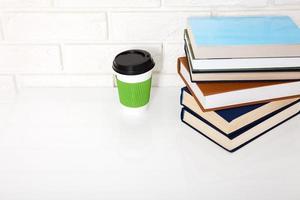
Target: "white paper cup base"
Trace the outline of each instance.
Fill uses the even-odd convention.
[[[121,104],[120,104],[122,108],[123,113],[133,115],[138,115],[143,113],[148,109],[149,103],[141,107],[135,108],[125,106]]]

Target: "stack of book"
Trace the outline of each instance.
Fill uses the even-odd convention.
[[[284,16],[254,16],[252,17],[192,17],[188,19],[188,27],[184,32],[184,40],[186,57],[178,58],[178,73],[186,86],[181,91],[181,103],[182,107],[181,118],[183,122],[223,148],[231,152],[236,150],[283,123],[300,113],[300,30],[290,17]]]

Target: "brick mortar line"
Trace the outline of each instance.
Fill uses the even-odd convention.
[[[106,38],[108,42],[110,40],[111,26],[111,18],[110,13],[108,10],[106,13]]]
[[[13,81],[15,93],[18,94],[20,91],[20,87],[18,86],[20,86],[17,80],[17,76],[15,73],[13,76]]]
[[[124,13],[129,14],[134,14],[157,13],[182,13],[201,12],[201,14],[205,13],[209,14],[211,11],[215,11],[238,12],[236,11],[244,12],[242,11],[249,12],[253,12],[258,11],[256,12],[271,11],[296,11],[300,10],[300,5],[289,7],[282,7],[271,5],[273,6],[261,7],[231,7],[221,6],[207,7],[207,9],[195,9],[195,7],[188,9],[187,8],[167,10],[148,10],[150,9],[144,10],[145,9],[137,10],[129,10],[129,9],[117,11],[113,10],[85,10],[87,11],[81,10],[72,11],[66,10],[51,10],[53,11],[48,10],[42,11],[44,10],[14,10],[10,11],[0,10],[1,14],[5,15],[6,14],[74,14],[91,15],[96,14],[107,15],[107,13],[112,14],[120,14]]]
[[[195,9],[195,7],[183,7],[163,8],[156,9],[152,8],[144,8],[134,9],[130,8],[126,9],[127,8],[119,9],[108,9],[110,8],[97,9],[93,8],[87,9],[80,8],[76,9],[1,9],[0,7],[0,11],[4,13],[21,13],[19,12],[26,13],[85,13],[90,14],[88,13],[111,12],[160,12],[169,12],[184,11],[184,10],[188,11],[192,10],[199,11],[206,11],[210,8],[209,7],[202,9],[204,8],[200,6]]]
[[[16,41],[2,40],[4,41],[0,41],[0,46],[57,46],[63,44],[61,45],[70,46],[91,46],[96,45],[94,46],[109,45],[115,46],[122,45],[159,45],[163,43],[166,44],[179,44],[183,42],[184,41],[179,40],[161,41],[117,41],[113,40],[95,41],[76,41],[70,42],[56,41],[52,42],[46,41],[45,42],[41,41],[26,41],[22,42]]]
[[[0,12],[5,15],[6,14],[80,14],[87,15],[98,14],[102,14],[106,15],[108,12],[111,14],[129,13],[133,14],[140,13],[144,14],[145,13],[174,13],[172,12],[181,13],[186,13],[195,12],[208,13],[212,11],[223,10],[228,12],[245,11],[253,12],[254,11],[262,12],[265,11],[296,11],[300,10],[300,5],[283,6],[281,5],[271,5],[264,7],[246,7],[248,6],[241,7],[221,6],[199,7],[200,8],[194,7],[182,7],[181,9],[177,8],[171,9],[160,9],[156,10],[146,9],[142,9],[132,10],[128,9],[120,10],[111,10],[107,9],[99,10],[39,10],[1,10],[0,8]]]
[[[144,13],[159,12],[194,12],[192,11],[199,12],[208,12],[213,9],[218,9],[222,8],[226,9],[226,8],[234,11],[237,10],[259,10],[272,9],[276,10],[280,9],[287,10],[299,10],[300,8],[300,4],[286,5],[270,4],[272,5],[262,6],[231,6],[227,5],[207,6],[199,6],[187,7],[183,6],[154,9],[149,8],[131,9],[133,8],[127,9],[81,9],[44,9],[8,9],[10,10],[0,8],[0,12],[5,13],[71,13],[90,14],[103,13],[107,12],[116,13],[136,13],[140,12]]]
[[[0,18],[0,30],[1,38],[2,40],[0,42],[3,41],[5,41],[6,37],[4,32],[4,28],[2,18]]]
[[[89,73],[83,72],[83,73],[65,72],[45,72],[43,73],[39,72],[35,73],[31,72],[26,73],[22,72],[2,73],[0,71],[0,77],[3,76],[15,76],[13,75],[22,76],[109,76],[113,75],[113,71],[112,73],[103,72],[105,73],[97,72],[93,72]],[[156,75],[163,76],[177,76],[177,74],[176,72],[172,73],[163,73],[155,71],[154,70],[153,75],[158,76]]]
[[[59,47],[59,59],[61,67],[61,71],[64,72],[65,70],[65,66],[66,68],[64,61],[65,60],[64,57],[65,57],[64,54],[64,44],[60,44]]]

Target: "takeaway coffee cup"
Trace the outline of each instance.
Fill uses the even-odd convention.
[[[134,110],[146,108],[149,102],[150,96],[151,87],[152,71],[155,64],[151,56],[147,51],[134,49],[122,52],[116,56],[113,62],[113,69],[115,72],[116,80],[117,84],[120,103],[126,108],[133,108]]]

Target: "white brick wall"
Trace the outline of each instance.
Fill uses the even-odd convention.
[[[0,8],[34,8],[32,7],[36,8],[47,7],[51,6],[52,3],[51,0],[1,0],[0,3]]]
[[[82,40],[92,41],[97,40],[105,40],[107,35],[107,25],[105,13],[100,12],[98,13],[81,13],[65,12],[31,13],[21,13],[6,13],[2,15],[2,23],[4,38],[9,41],[58,41],[66,41],[73,40],[71,41]]]
[[[275,4],[282,4],[280,5],[285,4],[300,4],[300,0],[275,0]]]
[[[144,49],[152,53],[156,63],[156,71],[159,71],[162,67],[161,61],[162,59],[162,46],[160,43],[146,44],[148,43],[143,44],[137,43],[139,44],[133,44],[111,43],[99,43],[97,44],[67,44],[63,46],[64,61],[65,71],[68,72],[78,73],[82,72],[89,73],[112,73],[112,61],[115,55],[122,51],[129,49]]]
[[[145,49],[152,53],[156,63],[153,84],[157,86],[173,86],[182,84],[176,73],[176,58],[184,54],[182,41],[183,29],[186,25],[186,17],[199,14],[203,16],[218,15],[290,15],[300,26],[300,0],[158,0],[0,0],[0,98],[14,95],[17,90],[28,87],[113,87],[112,71],[111,67],[114,56],[121,51],[133,48],[140,48]]]
[[[145,11],[143,12],[115,12],[111,13],[110,35],[110,39],[120,41],[178,41],[182,40],[183,36],[183,30],[186,26],[186,20],[188,16],[195,15],[208,16],[211,14],[208,12],[179,12],[175,11],[171,12],[165,11]]]
[[[0,75],[0,103],[1,103],[12,100],[17,90],[16,87],[15,77],[10,75]]]
[[[61,55],[59,45],[31,45],[25,44],[27,45],[21,44],[0,44],[0,72],[7,73],[25,73],[48,72],[60,72],[62,67],[61,65],[60,56]]]
[[[80,7],[78,8],[87,7],[117,7],[121,8],[144,7],[159,7],[160,5],[160,0],[54,0],[54,2],[55,6],[60,7]]]

